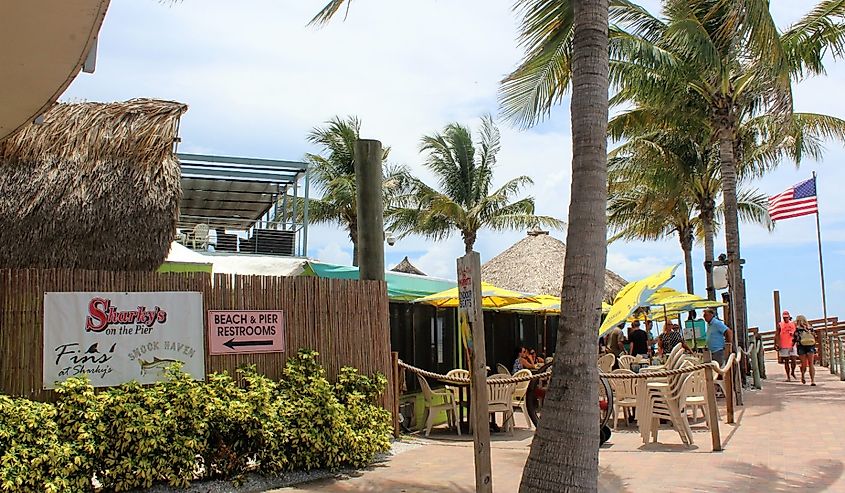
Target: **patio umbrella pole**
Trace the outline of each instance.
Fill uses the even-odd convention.
[[[544,358],[548,356],[547,352],[547,314],[544,313],[543,318],[544,322],[543,339],[543,352]]]

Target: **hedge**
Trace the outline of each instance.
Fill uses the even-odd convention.
[[[376,404],[376,399],[383,391],[387,380],[382,375],[362,376],[353,368],[343,368],[335,384],[328,382],[324,370],[316,361],[317,352],[303,350],[290,359],[278,383],[260,375],[252,368],[238,370],[245,384],[241,386],[227,373],[209,375],[207,382],[195,382],[177,367],[169,368],[166,381],[149,386],[130,383],[96,393],[85,378],[68,379],[57,388],[58,400],[53,404],[0,396],[0,491],[31,492],[93,492],[93,477],[105,491],[123,491],[165,483],[182,488],[199,479],[236,479],[249,470],[270,474],[296,469],[360,467],[371,463],[375,455],[390,448],[391,414]]]

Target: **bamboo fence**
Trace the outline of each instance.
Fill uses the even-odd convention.
[[[53,269],[0,269],[0,392],[42,401],[53,400],[53,391],[43,390],[43,304],[45,292],[109,292],[194,291],[202,293],[204,313],[208,310],[283,310],[285,321],[285,352],[230,355],[208,355],[207,316],[203,316],[206,373],[227,371],[232,374],[243,365],[255,365],[258,371],[273,379],[281,377],[288,356],[303,348],[316,350],[330,380],[334,381],[341,368],[347,366],[356,368],[363,374],[381,373],[389,379],[380,403],[395,415],[398,404],[391,361],[387,294],[385,282],[325,279],[310,277],[235,276],[226,274],[188,273],[118,272]]]

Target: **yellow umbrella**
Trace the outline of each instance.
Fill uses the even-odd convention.
[[[671,288],[664,287],[656,291],[647,301],[645,306],[659,308],[663,310],[655,310],[650,318],[673,318],[684,312],[696,309],[711,308],[724,306],[724,303],[719,302],[706,299],[693,294],[681,292]],[[645,313],[641,313],[633,316],[629,317],[628,321],[639,320],[643,320],[648,315]]]
[[[540,314],[555,314],[560,312],[560,298],[555,296],[547,295],[538,295],[533,297],[537,302],[524,302],[508,305],[497,309],[497,311],[509,311],[529,313]]]
[[[675,265],[646,278],[628,284],[618,294],[611,308],[599,330],[599,335],[602,335],[618,324],[624,322],[636,309],[647,305],[649,298],[660,288],[674,277],[674,273],[680,264]]]
[[[536,296],[500,288],[482,281],[481,288],[482,308],[496,308],[519,303],[537,303]],[[454,308],[459,306],[458,288],[457,287],[414,300],[415,303],[424,303],[440,308]]]
[[[537,295],[537,303],[519,303],[500,308],[499,311],[511,311],[542,314],[560,314],[560,298],[556,296],[546,295]],[[601,304],[601,309],[603,314],[608,313],[612,306],[604,301]]]

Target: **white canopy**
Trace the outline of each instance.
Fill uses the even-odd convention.
[[[171,249],[166,261],[174,262],[212,264],[212,273],[251,275],[284,276],[294,276],[299,275],[305,270],[307,259],[270,256],[248,255],[204,254],[194,251],[174,241],[171,245]]]

